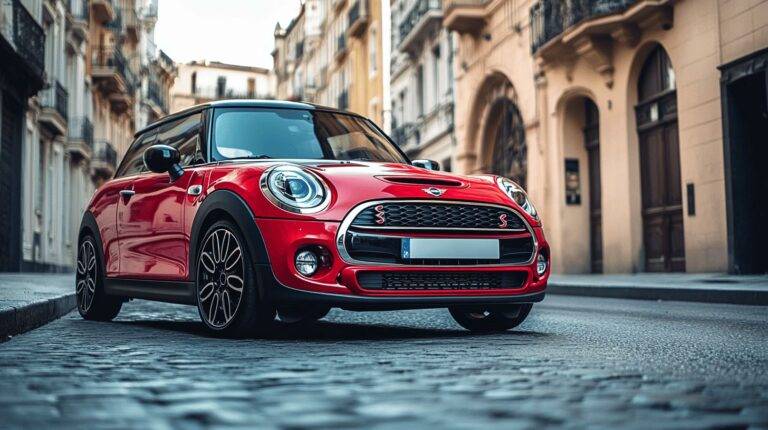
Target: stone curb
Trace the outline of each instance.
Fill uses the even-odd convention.
[[[0,311],[0,342],[8,337],[26,332],[41,326],[63,316],[73,310],[76,306],[76,300],[74,292],[49,299],[43,300],[9,308]]]
[[[681,301],[764,306],[768,305],[768,290],[763,291],[754,289],[718,288],[669,287],[639,286],[595,285],[572,284],[565,282],[555,282],[549,281],[546,293],[551,294],[613,298],[647,300]]]

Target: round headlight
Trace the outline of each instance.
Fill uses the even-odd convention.
[[[290,165],[281,165],[272,168],[263,174],[261,181],[261,187],[264,194],[270,201],[282,209],[297,213],[312,213],[317,212],[325,208],[329,200],[329,194],[323,182],[314,174],[298,166]]]
[[[537,220],[539,219],[538,213],[522,187],[521,187],[513,181],[502,177],[497,177],[497,183],[500,189],[512,200],[516,203],[532,217]]]

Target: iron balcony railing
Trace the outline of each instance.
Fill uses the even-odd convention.
[[[73,18],[77,21],[88,22],[90,18],[90,9],[88,0],[70,0],[69,5],[69,11]]]
[[[92,161],[104,164],[112,168],[113,171],[116,166],[117,162],[117,154],[111,143],[105,140],[98,140],[94,142],[94,152],[93,156]]]
[[[86,146],[92,150],[94,145],[93,138],[93,125],[89,118],[85,117],[78,117],[70,120],[69,122],[68,135],[71,140],[75,140],[82,141]]]
[[[66,121],[68,117],[68,93],[61,83],[57,81],[49,82],[49,87],[42,92],[41,103],[44,108],[51,108],[60,114],[62,118]]]
[[[115,8],[115,18],[111,21],[106,24],[106,27],[116,33],[116,36],[120,36],[125,30],[125,25],[123,16],[123,12],[122,8]]]
[[[138,29],[139,25],[138,15],[135,9],[131,7],[119,9],[119,13],[118,15],[122,18],[122,22],[126,29],[129,28]]]
[[[147,90],[147,95],[150,101],[151,101],[161,108],[164,112],[168,112],[168,107],[167,100],[163,91],[162,87],[159,83],[154,80],[150,79],[148,83]]]
[[[45,53],[45,34],[43,29],[26,8],[19,0],[4,0],[0,5],[4,10],[4,22],[0,22],[0,31],[5,39],[11,44],[18,55],[42,84],[42,78],[44,73]]]
[[[351,5],[347,16],[348,20],[347,23],[348,27],[353,28],[357,23],[357,21],[366,18],[368,14],[368,0],[356,0],[352,6]]]
[[[93,64],[96,67],[113,68],[118,75],[124,80],[128,92],[132,94],[134,91],[137,80],[136,76],[129,66],[127,61],[118,47],[105,47],[103,46],[96,49]]]
[[[441,0],[417,0],[417,1],[401,22],[399,26],[399,33],[400,41],[404,40],[418,24],[422,17],[432,10],[441,10]]]
[[[606,15],[622,12],[639,0],[540,0],[531,7],[530,13],[531,35],[531,48],[534,53],[543,46],[560,35],[569,28],[587,20]]]
[[[344,91],[340,93],[337,99],[337,104],[338,109],[346,110],[349,106],[348,94],[348,90],[344,90]]]

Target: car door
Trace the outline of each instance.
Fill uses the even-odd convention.
[[[202,153],[199,149],[202,115],[199,113],[184,117],[159,127],[154,135],[148,137],[142,146],[142,151],[154,144],[165,144],[179,149],[184,173],[174,182],[167,173],[152,173],[142,166],[142,172],[132,181],[130,190],[121,200],[118,212],[118,230],[121,265],[120,270],[121,277],[136,279],[182,280],[187,277],[187,263],[188,241],[184,227],[184,212],[187,190],[193,184],[200,184],[201,178],[194,166],[201,161]]]

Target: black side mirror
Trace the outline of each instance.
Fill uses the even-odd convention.
[[[172,182],[181,177],[184,172],[180,164],[180,155],[177,149],[167,145],[158,144],[151,146],[144,151],[143,160],[146,167],[151,171],[157,173],[169,172]]]
[[[422,168],[435,171],[439,171],[440,170],[440,166],[438,162],[431,160],[422,159],[418,160],[412,160],[412,165]]]

